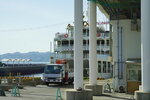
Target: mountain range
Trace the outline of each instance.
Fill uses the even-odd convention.
[[[51,55],[53,54],[50,52],[32,52],[24,53],[16,52],[14,53],[8,53],[0,55],[0,60],[3,59],[31,59],[33,63],[34,62],[49,62],[50,56]]]

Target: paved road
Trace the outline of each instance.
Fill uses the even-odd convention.
[[[71,88],[73,88],[73,85],[67,85],[63,86],[55,85],[51,85],[48,87],[44,85],[39,85],[35,87],[28,87],[30,86],[23,88],[25,89],[20,89],[21,97],[13,97],[11,96],[11,92],[6,92],[6,97],[0,97],[0,100],[56,100],[56,97],[57,89],[60,88],[63,99],[64,100],[65,100],[65,90]],[[132,95],[127,94],[123,93],[107,93],[106,95],[106,93],[102,96],[95,96],[94,95],[93,100],[129,100],[129,99]]]

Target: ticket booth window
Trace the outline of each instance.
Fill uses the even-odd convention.
[[[128,69],[127,76],[127,81],[141,81],[141,70],[139,69],[133,68],[135,69]]]
[[[136,70],[129,70],[128,75],[128,80],[133,81],[138,81],[138,71]]]
[[[141,81],[141,70],[138,70],[138,81],[142,82]]]
[[[141,64],[137,63],[127,63],[127,93],[134,93],[134,91],[139,90],[139,85],[141,85]]]

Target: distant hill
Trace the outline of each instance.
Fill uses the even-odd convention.
[[[50,56],[52,53],[48,52],[32,52],[24,53],[16,52],[14,53],[8,53],[1,55],[0,54],[0,59],[32,59],[32,62],[49,62]]]

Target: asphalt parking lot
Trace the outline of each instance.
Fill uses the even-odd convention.
[[[0,100],[56,100],[57,96],[57,92],[59,87],[60,89],[61,95],[63,99],[64,100],[65,100],[65,90],[68,89],[72,89],[73,87],[73,85],[65,85],[63,86],[59,85],[53,84],[48,86],[44,85],[38,85],[35,87],[31,86],[27,86],[23,88],[25,89],[19,89],[20,95],[20,97],[15,97],[11,96],[11,90],[5,92],[6,96],[4,97],[3,98],[1,95]],[[123,93],[116,93],[112,92],[114,93],[103,93],[103,95],[101,96],[93,96],[93,100],[131,100],[133,99],[129,99],[133,97],[134,96],[129,94]]]

